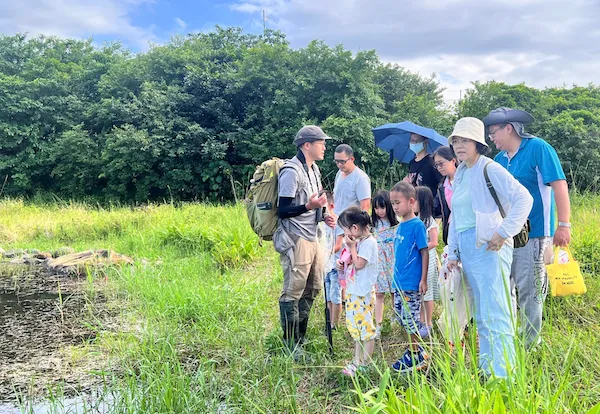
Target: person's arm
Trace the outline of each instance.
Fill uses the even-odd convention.
[[[352,263],[353,263],[356,270],[360,270],[364,268],[367,263],[366,259],[358,255],[357,240],[352,237],[348,236],[346,238],[346,244],[350,251],[352,259]]]
[[[458,263],[459,257],[459,253],[457,235],[454,222],[456,220],[452,220],[452,212],[448,218],[449,222],[448,245],[448,267],[451,271]]]
[[[432,227],[428,232],[428,239],[429,237],[428,245],[428,249],[432,249],[437,247],[439,243],[438,241],[439,233],[439,228],[437,227]]]
[[[421,280],[419,284],[419,292],[424,295],[428,289],[427,283],[427,279],[429,260],[429,250],[426,248],[420,250],[421,257],[422,263],[422,271]]]
[[[342,249],[344,236],[342,233],[342,235],[338,235],[336,238],[336,240],[334,248],[334,253],[337,253]]]
[[[551,186],[554,191],[554,195],[557,211],[558,221],[562,223],[570,223],[570,203],[566,178],[556,151],[552,146],[544,142],[536,153],[536,163],[545,185]],[[571,236],[569,227],[559,225],[554,235],[553,244],[557,246],[567,246],[570,242]]]
[[[328,202],[325,194],[320,195],[314,194],[310,197],[308,203],[298,206],[292,205],[294,199],[298,188],[298,175],[295,168],[290,167],[288,168],[284,167],[280,172],[278,180],[279,185],[278,198],[278,217],[282,219],[295,217],[314,209],[323,207]]]
[[[360,201],[360,206],[361,210],[365,211],[370,214],[371,212],[371,198],[367,198]]]
[[[279,197],[278,218],[284,219],[289,218],[296,217],[307,212],[308,210],[305,205],[301,205],[297,206],[292,204],[294,197]]]
[[[358,181],[355,189],[357,198],[360,202],[359,203],[361,210],[366,211],[370,214],[371,212],[371,183],[369,177],[363,171]]]
[[[357,245],[356,244],[351,247],[352,260],[356,270],[360,270],[364,268],[367,264],[368,263],[366,259],[358,255]]]
[[[566,223],[570,223],[570,211],[571,213],[570,200],[568,190],[568,183],[564,180],[558,180],[550,183],[551,186],[554,191],[554,195],[559,223]],[[571,240],[571,228],[559,225],[554,233],[553,245],[563,247],[569,245]]]
[[[423,223],[419,220],[419,228],[415,230],[415,237],[416,247],[418,248],[421,255],[422,265],[422,270],[421,279],[419,285],[419,292],[424,295],[427,291],[427,278],[429,262],[429,251],[427,245],[427,232],[425,227]]]

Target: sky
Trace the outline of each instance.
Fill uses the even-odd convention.
[[[93,38],[95,43],[118,40],[134,51],[145,51],[150,45],[167,42],[173,35],[210,30],[216,25],[243,27],[247,32],[261,33],[263,26],[263,9],[267,17],[267,27],[283,31],[293,47],[302,47],[315,38],[333,46],[339,44],[352,51],[375,49],[382,61],[399,64],[426,77],[434,73],[444,89],[444,98],[449,103],[456,101],[474,81],[498,80],[511,84],[522,83],[535,87],[585,85],[600,82],[600,0],[356,0],[26,0],[0,0],[0,32],[7,35],[26,32],[32,35],[40,34],[76,38]]]

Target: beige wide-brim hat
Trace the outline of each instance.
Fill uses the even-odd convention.
[[[489,147],[485,139],[485,129],[484,125],[482,121],[476,118],[472,117],[465,117],[458,120],[455,125],[453,131],[448,140],[451,146],[455,137],[459,137],[469,139],[482,144]]]

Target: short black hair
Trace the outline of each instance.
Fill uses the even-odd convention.
[[[437,155],[438,156],[448,161],[456,160],[457,158],[455,154],[454,153],[452,148],[448,146],[440,146],[435,150],[433,154],[434,159]]]
[[[489,147],[489,146],[476,142],[476,150],[479,154],[484,155],[488,155],[491,151]]]
[[[325,191],[325,194],[327,198],[327,202],[330,204],[334,204],[334,196],[332,191]]]
[[[401,181],[397,183],[392,187],[391,192],[397,192],[402,194],[405,198],[409,199],[411,198],[416,199],[416,193],[415,189],[411,184],[404,181]]]
[[[354,152],[351,146],[347,144],[341,144],[337,146],[335,150],[335,153],[344,153],[350,157],[352,157],[354,156]]]

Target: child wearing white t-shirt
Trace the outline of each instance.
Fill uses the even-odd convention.
[[[374,350],[374,343],[376,332],[374,315],[375,299],[375,286],[378,274],[378,247],[375,239],[370,232],[370,226],[371,220],[369,214],[357,207],[350,207],[343,212],[337,220],[344,231],[346,246],[350,252],[354,272],[346,279],[346,324],[349,332],[355,342],[355,359],[344,368],[343,373],[349,376],[354,376],[357,370],[365,369],[371,361],[371,357]],[[343,271],[345,264],[338,260],[337,267],[339,271]]]

